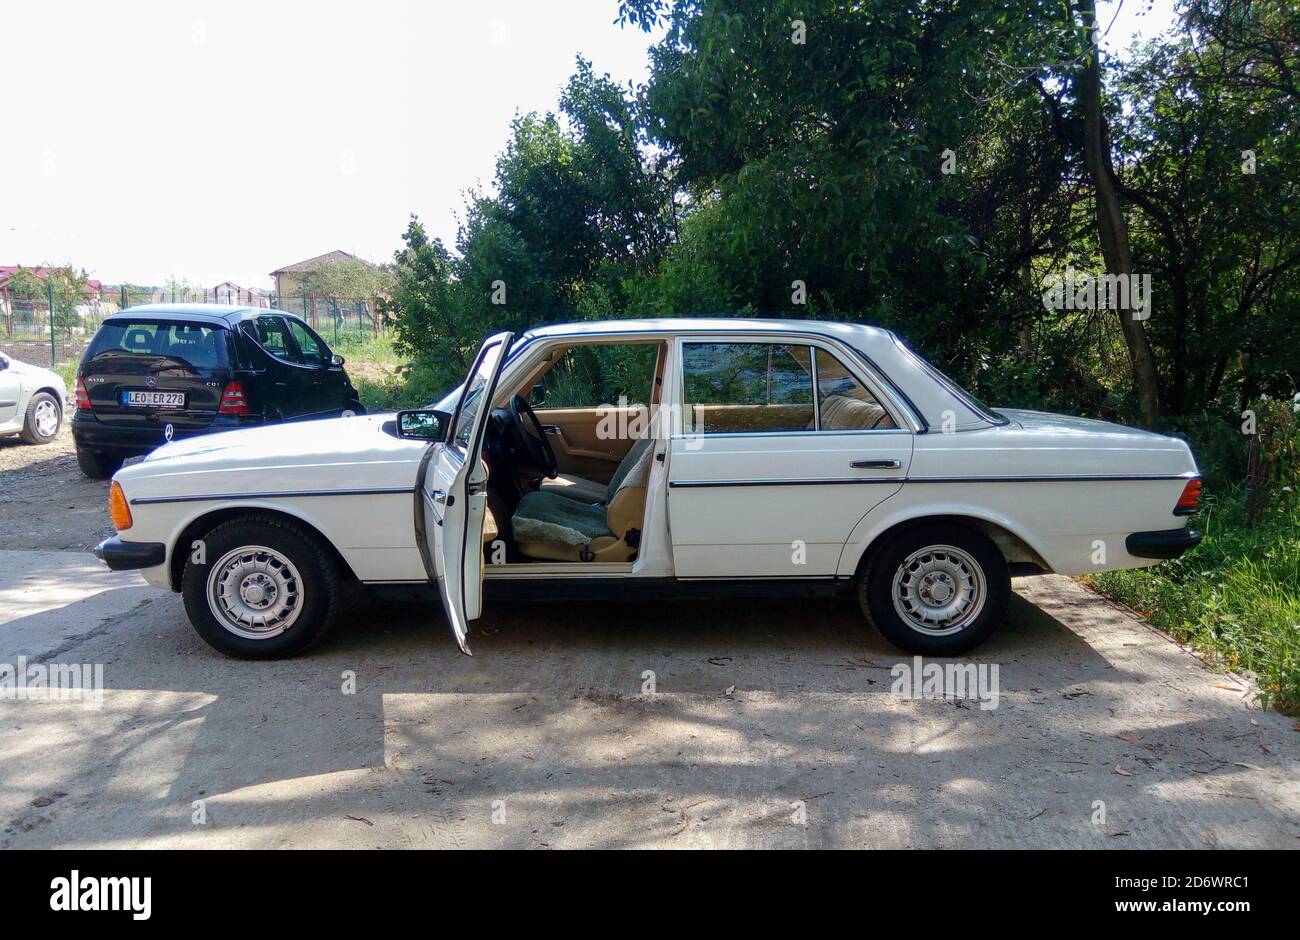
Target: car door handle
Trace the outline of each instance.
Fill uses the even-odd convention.
[[[854,469],[899,469],[902,463],[897,459],[870,459],[868,460],[858,460],[850,461],[849,466]]]
[[[439,490],[433,490],[431,494],[433,500],[436,504],[449,506],[454,504],[454,497],[448,495],[445,491]]]

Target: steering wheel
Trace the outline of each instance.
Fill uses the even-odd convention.
[[[517,395],[512,397],[509,408],[517,439],[526,453],[530,466],[544,468],[546,478],[554,479],[558,471],[557,461],[553,449],[540,421],[531,407],[523,397]],[[531,432],[524,421],[525,416],[532,427]]]

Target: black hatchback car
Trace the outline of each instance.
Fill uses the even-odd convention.
[[[112,476],[127,457],[146,453],[170,440],[271,422],[364,413],[356,391],[343,368],[343,362],[301,318],[280,310],[230,306],[163,304],[129,308],[104,320],[82,357],[75,385],[76,410],[71,423],[79,466],[85,475],[98,480]]]

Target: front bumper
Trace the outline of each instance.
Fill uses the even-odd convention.
[[[127,542],[115,536],[101,542],[93,549],[93,553],[113,570],[130,570],[150,568],[163,564],[166,558],[166,545],[162,543],[144,542]]]
[[[1134,557],[1156,559],[1170,559],[1178,557],[1201,542],[1202,534],[1198,531],[1188,528],[1181,528],[1171,530],[1139,532],[1131,534],[1125,539],[1125,547],[1128,553]]]

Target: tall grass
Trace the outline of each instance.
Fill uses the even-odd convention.
[[[1245,523],[1245,490],[1239,486],[1217,495],[1191,524],[1205,534],[1201,545],[1181,558],[1150,568],[1105,573],[1088,579],[1102,592],[1143,613],[1151,623],[1208,655],[1211,661],[1233,670],[1253,674],[1260,691],[1261,704],[1300,715],[1300,502],[1294,493],[1278,493],[1261,522],[1250,528]]]

